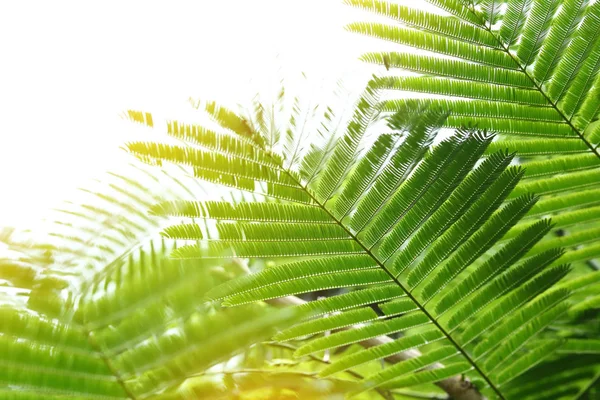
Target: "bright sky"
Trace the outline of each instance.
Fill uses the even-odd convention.
[[[343,5],[341,0],[210,0],[154,2],[146,1],[85,2],[79,1],[36,1],[0,2],[0,164],[0,225],[29,226],[68,196],[70,191],[115,165],[124,153],[118,148],[133,127],[117,115],[127,108],[161,112],[171,116],[189,108],[188,97],[214,99],[234,104],[245,99],[265,83],[277,84],[279,68],[288,76],[298,76],[302,70],[313,80],[346,78],[346,83],[351,86],[375,70],[355,60],[362,51],[376,49],[377,42],[345,32],[344,23],[373,17]]]

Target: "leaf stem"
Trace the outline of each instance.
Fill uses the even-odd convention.
[[[111,373],[122,388],[129,399],[133,400],[137,400],[137,398],[131,390],[127,386],[121,375],[117,369],[113,365],[111,361],[99,344],[94,336],[93,332],[89,331],[85,327],[85,333],[87,337],[88,342],[93,349],[99,353],[101,358]]]

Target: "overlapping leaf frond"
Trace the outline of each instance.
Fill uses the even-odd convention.
[[[3,229],[1,239],[5,246],[0,264],[1,293],[0,312],[0,363],[2,367],[0,397],[8,399],[42,399],[87,398],[94,399],[187,398],[192,393],[226,399],[236,390],[251,391],[257,389],[247,382],[249,364],[239,361],[211,372],[209,380],[202,375],[214,365],[229,361],[236,354],[273,335],[278,324],[292,322],[295,310],[272,311],[260,306],[222,311],[205,303],[204,295],[212,287],[247,270],[242,265],[215,260],[202,263],[171,260],[167,257],[173,247],[158,238],[164,223],[147,213],[147,208],[159,201],[185,197],[197,197],[205,194],[196,180],[181,173],[156,170],[135,163],[119,174],[111,174],[55,213],[46,226],[46,235]],[[273,387],[274,394],[293,377],[313,379],[314,371],[289,371],[268,367],[265,356],[248,351],[247,357],[254,358],[255,370],[249,372]],[[320,394],[329,394],[353,384],[347,379],[330,381]],[[236,383],[227,391],[222,390],[223,374],[235,374]],[[311,384],[297,389],[301,393],[310,393]],[[242,331],[245,340],[237,338]],[[290,356],[276,353],[281,358]]]
[[[156,237],[162,226],[160,222],[150,217],[144,209],[158,201],[176,198],[186,195],[198,196],[202,191],[196,181],[177,172],[157,171],[142,164],[137,163],[124,166],[119,173],[109,173],[100,181],[78,191],[73,199],[52,212],[35,231],[6,231],[2,238],[8,248],[2,255],[0,279],[6,282],[3,292],[9,290],[20,292],[32,308],[39,306],[41,311],[61,314],[59,309],[53,309],[53,299],[57,301],[56,306],[63,303],[61,299],[65,296],[65,290],[73,294],[80,292],[82,282],[95,273],[105,270],[151,239]],[[44,300],[35,306],[28,297],[31,291],[38,292]]]
[[[276,324],[293,322],[294,310],[266,312],[265,307],[255,306],[226,310],[217,310],[203,301],[204,294],[212,287],[236,274],[235,265],[170,260],[163,241],[139,249],[113,267],[112,272],[85,293],[70,319],[56,318],[24,308],[0,307],[2,383],[2,398],[27,399],[61,399],[65,398],[92,399],[125,399],[156,398],[184,399],[187,393],[210,393],[214,388],[202,383],[202,376],[180,388],[185,379],[205,372],[212,366],[230,360],[232,356],[273,334]],[[40,293],[32,293],[32,298],[39,297]]]
[[[139,180],[117,176],[120,183],[89,194],[104,205],[69,207],[55,243],[46,248],[12,241],[18,252],[0,261],[2,284],[21,291],[21,296],[2,303],[0,325],[3,398],[184,399],[194,397],[228,398],[227,389],[250,391],[257,398],[280,398],[287,395],[321,398],[347,391],[359,397],[374,389],[389,399],[435,382],[453,398],[582,398],[595,392],[599,377],[597,323],[599,276],[594,259],[600,255],[599,103],[600,13],[597,1],[430,1],[446,13],[432,13],[377,0],[348,0],[352,4],[394,19],[398,24],[352,23],[349,30],[424,50],[414,53],[369,53],[364,61],[411,71],[419,76],[384,76],[371,81],[348,116],[319,105],[304,105],[296,98],[286,118],[277,118],[281,107],[255,102],[252,115],[243,115],[210,101],[199,107],[217,123],[215,128],[172,121],[165,124],[169,139],[164,142],[131,142],[126,148],[149,165],[179,165],[197,179],[228,189],[232,200],[203,200],[184,183],[172,201],[161,201]],[[232,356],[247,346],[272,336],[279,325],[285,326],[268,345],[281,351],[244,370]],[[278,312],[266,312],[265,302],[276,303],[324,292],[328,295]],[[229,281],[241,258],[266,262],[264,270]],[[406,98],[381,102],[383,88],[445,96],[425,99]],[[167,260],[165,242],[147,242],[164,223],[154,216],[171,217],[162,235],[180,241]],[[158,126],[152,114],[130,111],[128,117],[151,127]],[[287,358],[290,352],[320,367],[297,366]],[[450,138],[435,141],[440,128],[457,128]],[[304,383],[325,377],[327,386]],[[323,115],[322,125],[314,123],[316,115]]]
[[[379,88],[404,91],[402,98],[387,100],[382,107],[387,112],[394,113],[403,110],[410,112],[432,109],[450,113],[445,126],[454,128],[473,127],[498,131],[498,137],[488,148],[488,154],[507,148],[518,153],[515,162],[525,167],[524,177],[508,198],[532,192],[542,197],[504,239],[510,238],[543,218],[553,217],[552,233],[527,253],[533,255],[555,246],[567,249],[559,261],[573,263],[576,271],[568,277],[585,283],[571,285],[581,303],[568,313],[573,319],[560,324],[561,336],[597,338],[597,331],[589,330],[584,336],[569,324],[581,325],[593,320],[598,307],[594,288],[600,255],[597,207],[600,203],[600,138],[597,120],[599,115],[600,3],[575,0],[554,1],[536,0],[460,2],[448,0],[430,1],[440,12],[426,11],[379,0],[346,0],[347,4],[388,17],[389,23],[356,22],[347,27],[349,31],[423,50],[415,52],[369,53],[362,56],[364,61],[385,66],[392,71],[378,78]],[[416,72],[420,76],[407,76],[395,73],[402,70]],[[422,92],[433,95],[423,100]]]
[[[495,137],[484,130],[465,128],[431,148],[440,128],[447,124],[447,114],[432,112],[400,112],[387,119],[387,127],[378,123],[379,99],[378,80],[368,85],[344,134],[332,137],[333,149],[319,170],[306,173],[303,160],[291,165],[244,131],[232,133],[231,124],[222,124],[224,131],[207,133],[204,128],[179,124],[177,133],[169,126],[168,133],[186,141],[188,146],[130,143],[129,150],[140,157],[183,164],[197,171],[208,164],[229,185],[260,198],[246,196],[229,201],[179,201],[159,203],[150,210],[156,215],[189,220],[163,230],[166,237],[195,242],[178,248],[173,254],[174,258],[200,260],[237,257],[267,259],[275,265],[253,274],[228,282],[210,291],[208,297],[230,307],[326,290],[334,294],[296,307],[313,316],[275,336],[280,341],[301,340],[297,356],[312,355],[374,340],[387,335],[397,338],[337,357],[319,375],[330,376],[350,370],[370,370],[356,393],[378,388],[397,389],[436,382],[457,398],[482,391],[503,397],[503,386],[553,353],[564,341],[550,338],[541,347],[535,339],[568,311],[570,289],[554,287],[570,270],[561,260],[561,246],[543,246],[545,236],[554,226],[549,219],[526,219],[544,204],[522,182],[526,171],[513,164],[516,156],[505,148],[491,148]],[[212,147],[227,164],[188,155],[204,152],[206,142],[226,142],[233,138],[253,148],[248,152],[239,147]],[[286,200],[272,189],[280,184],[305,195]],[[372,368],[379,360],[392,358],[400,354],[411,354],[381,370]],[[461,384],[460,373],[466,373],[478,387]],[[214,183],[213,176],[196,175]],[[205,110],[219,120],[210,107]]]
[[[166,222],[148,213],[148,208],[159,201],[209,196],[198,181],[178,168],[160,171],[135,164],[128,170],[110,176],[82,193],[79,199],[62,207],[48,223],[49,238],[42,236],[43,241],[33,240],[25,233],[23,238],[11,230],[2,231],[2,240],[9,248],[2,260],[0,271],[3,286],[1,336],[4,342],[0,358],[3,368],[1,398],[128,398],[132,399],[149,398],[182,399],[194,396],[229,399],[241,392],[249,398],[279,398],[283,395],[320,399],[333,398],[356,387],[357,374],[323,380],[315,375],[329,363],[310,356],[295,364],[288,360],[295,348],[283,346],[265,351],[255,350],[252,346],[273,335],[278,324],[291,325],[297,310],[274,311],[262,305],[223,310],[205,303],[206,290],[246,270],[240,263],[212,259],[208,255],[221,256],[218,249],[208,252],[204,262],[170,260],[165,257],[173,250],[155,238]],[[261,142],[260,137],[247,133],[241,143],[236,134],[230,140],[204,141],[210,147],[221,146],[226,152],[241,145],[249,160],[254,159],[245,143]],[[240,130],[245,126],[234,114],[211,103],[207,108],[224,127]],[[128,117],[153,127],[151,114],[131,112]],[[339,232],[325,228],[315,233],[339,238]],[[228,230],[232,236],[248,234],[231,224]],[[269,154],[264,165],[273,168],[276,157]],[[273,235],[286,234],[285,226],[274,227]],[[243,360],[231,357],[241,351],[245,354]],[[305,232],[307,238],[314,240],[315,232]],[[141,157],[153,165],[155,160]],[[177,132],[177,124],[169,127]]]

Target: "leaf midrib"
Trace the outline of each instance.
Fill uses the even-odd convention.
[[[586,139],[582,132],[572,124],[571,119],[567,117],[549,97],[547,94],[531,75],[527,72],[525,67],[515,57],[509,50],[498,36],[491,28],[487,26],[478,13],[476,13],[472,7],[467,7],[470,13],[476,18],[480,20],[480,25],[478,26],[491,34],[497,42],[502,52],[503,50],[513,61],[517,67],[517,69],[525,75],[532,83],[536,90],[544,97],[546,101],[557,113],[563,120],[579,137],[591,151],[595,155],[600,159],[600,153],[596,147]],[[467,23],[470,22],[463,19],[459,16],[456,17]]]
[[[428,311],[399,280],[392,272],[388,270],[385,266],[366,245],[361,242],[356,235],[337,218],[325,207],[324,202],[319,201],[308,188],[299,181],[286,169],[282,167],[287,175],[296,181],[300,189],[304,190],[313,201],[315,207],[319,208],[324,212],[339,226],[348,234],[350,238],[358,244],[364,251],[391,279],[424,314],[432,323],[452,344],[483,378],[490,387],[498,396],[501,400],[505,400],[503,395],[490,379],[469,355],[439,323]]]

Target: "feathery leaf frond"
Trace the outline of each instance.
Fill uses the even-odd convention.
[[[309,313],[308,319],[277,334],[277,340],[305,340],[296,353],[298,357],[369,341],[381,335],[402,335],[402,340],[375,346],[335,360],[321,374],[325,376],[346,371],[415,347],[424,354],[414,362],[428,360],[423,366],[434,365],[432,370],[390,378],[386,369],[365,380],[366,388],[399,388],[449,378],[450,374],[467,372],[501,394],[493,379],[498,373],[490,367],[496,360],[504,361],[497,352],[474,352],[483,339],[462,341],[462,334],[479,316],[478,311],[491,308],[498,328],[515,332],[498,343],[510,353],[533,339],[539,331],[566,312],[568,289],[557,292],[562,297],[544,306],[541,316],[519,314],[520,309],[509,306],[516,301],[524,307],[537,302],[570,270],[566,266],[550,267],[563,253],[554,248],[527,259],[526,255],[553,227],[547,220],[532,223],[506,243],[500,240],[533,210],[538,198],[528,192],[522,168],[510,166],[514,156],[501,146],[492,151],[494,135],[466,128],[429,149],[448,116],[444,113],[425,112],[421,107],[417,113],[398,112],[386,120],[391,133],[380,134],[370,141],[366,135],[378,110],[373,82],[359,101],[358,108],[324,168],[310,173],[302,172],[303,161],[296,167],[282,164],[279,157],[273,157],[274,168],[239,171],[255,181],[270,179],[272,184],[286,184],[307,194],[311,204],[301,205],[279,199],[219,201],[174,201],[153,206],[152,214],[193,219],[166,229],[163,234],[169,238],[197,241],[174,251],[175,258],[208,260],[217,257],[267,258],[277,263],[261,271],[224,284],[209,291],[208,299],[229,307],[311,293],[320,290],[337,290],[341,293],[297,307]],[[517,376],[533,366],[530,357],[522,356],[517,369],[502,370],[501,378]],[[186,164],[187,158],[173,157],[156,149],[147,155],[156,159]],[[543,282],[539,289],[522,299],[518,288]],[[438,352],[433,342],[440,341],[449,352]],[[314,175],[314,185],[303,180]],[[256,152],[268,150],[257,144]],[[399,363],[390,370],[402,370]],[[510,194],[520,188],[519,196]],[[495,251],[491,258],[485,253]]]
[[[517,0],[503,1],[487,0],[474,2],[437,0],[429,2],[452,15],[420,10],[383,1],[347,0],[348,4],[387,17],[391,23],[352,23],[346,28],[350,31],[427,51],[427,55],[402,50],[384,55],[392,66],[417,73],[419,76],[395,76],[389,73],[376,79],[380,89],[407,92],[402,98],[385,100],[383,110],[387,113],[406,112],[421,113],[427,108],[449,114],[444,127],[459,129],[469,127],[498,132],[498,138],[488,146],[487,156],[506,149],[517,154],[514,163],[523,165],[524,177],[507,198],[513,200],[534,192],[541,199],[527,211],[523,219],[507,232],[501,242],[508,246],[538,224],[541,218],[552,217],[554,224],[547,238],[526,251],[524,266],[529,256],[534,259],[555,247],[565,247],[566,252],[548,268],[559,268],[561,263],[583,263],[578,273],[594,275],[600,235],[596,226],[600,176],[600,130],[597,121],[600,109],[599,85],[600,57],[600,7],[598,2],[578,0],[558,1]],[[512,365],[534,367],[545,351],[561,348],[561,339],[553,340],[530,350],[539,356],[522,355]],[[581,307],[571,311],[571,316],[587,315],[597,308],[594,296],[582,297]],[[502,383],[520,381],[508,365],[501,366],[491,375]],[[426,290],[422,284],[416,289],[432,295],[443,280],[439,277]],[[362,60],[381,65],[382,54],[366,53]],[[430,26],[445,26],[451,18],[457,30],[430,29]],[[522,301],[528,299],[524,291],[514,307],[523,307]],[[455,291],[470,281],[466,278],[450,290]],[[486,266],[483,260],[472,267],[477,271]],[[422,278],[415,271],[412,283],[419,283]],[[419,24],[407,19],[409,15],[418,17]],[[489,257],[488,261],[501,254],[500,250]],[[481,311],[472,307],[471,315]],[[479,32],[474,41],[473,32]]]

